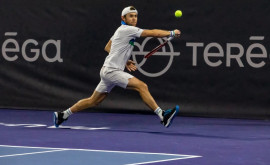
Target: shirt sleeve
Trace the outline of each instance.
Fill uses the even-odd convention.
[[[139,38],[140,37],[142,32],[144,32],[142,31],[144,30],[137,27],[129,26],[129,28],[128,32],[131,37],[135,37]]]

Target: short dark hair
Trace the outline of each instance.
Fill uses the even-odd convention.
[[[136,10],[136,8],[134,6],[130,6],[130,10]]]

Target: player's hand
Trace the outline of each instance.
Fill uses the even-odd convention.
[[[177,29],[174,30],[175,36],[176,37],[180,37],[181,31]]]
[[[136,71],[137,69],[137,68],[134,61],[130,60],[128,60],[126,64],[126,69],[127,67],[128,71],[132,72],[130,71]]]

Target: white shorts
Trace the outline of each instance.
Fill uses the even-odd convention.
[[[121,87],[125,89],[126,88],[128,84],[128,80],[133,77],[132,75],[123,71],[118,69],[105,67],[103,66],[100,71],[100,75],[101,79],[100,83],[98,84],[95,90],[98,92],[103,93],[108,93],[116,86],[117,86]]]

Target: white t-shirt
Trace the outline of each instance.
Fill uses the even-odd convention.
[[[140,36],[143,31],[143,30],[137,27],[126,25],[121,25],[115,32],[111,39],[112,43],[111,42],[111,47],[109,55],[106,58],[103,66],[124,70],[125,68],[126,63],[129,59],[134,46],[129,42],[133,39],[133,43],[136,37],[140,37]]]

